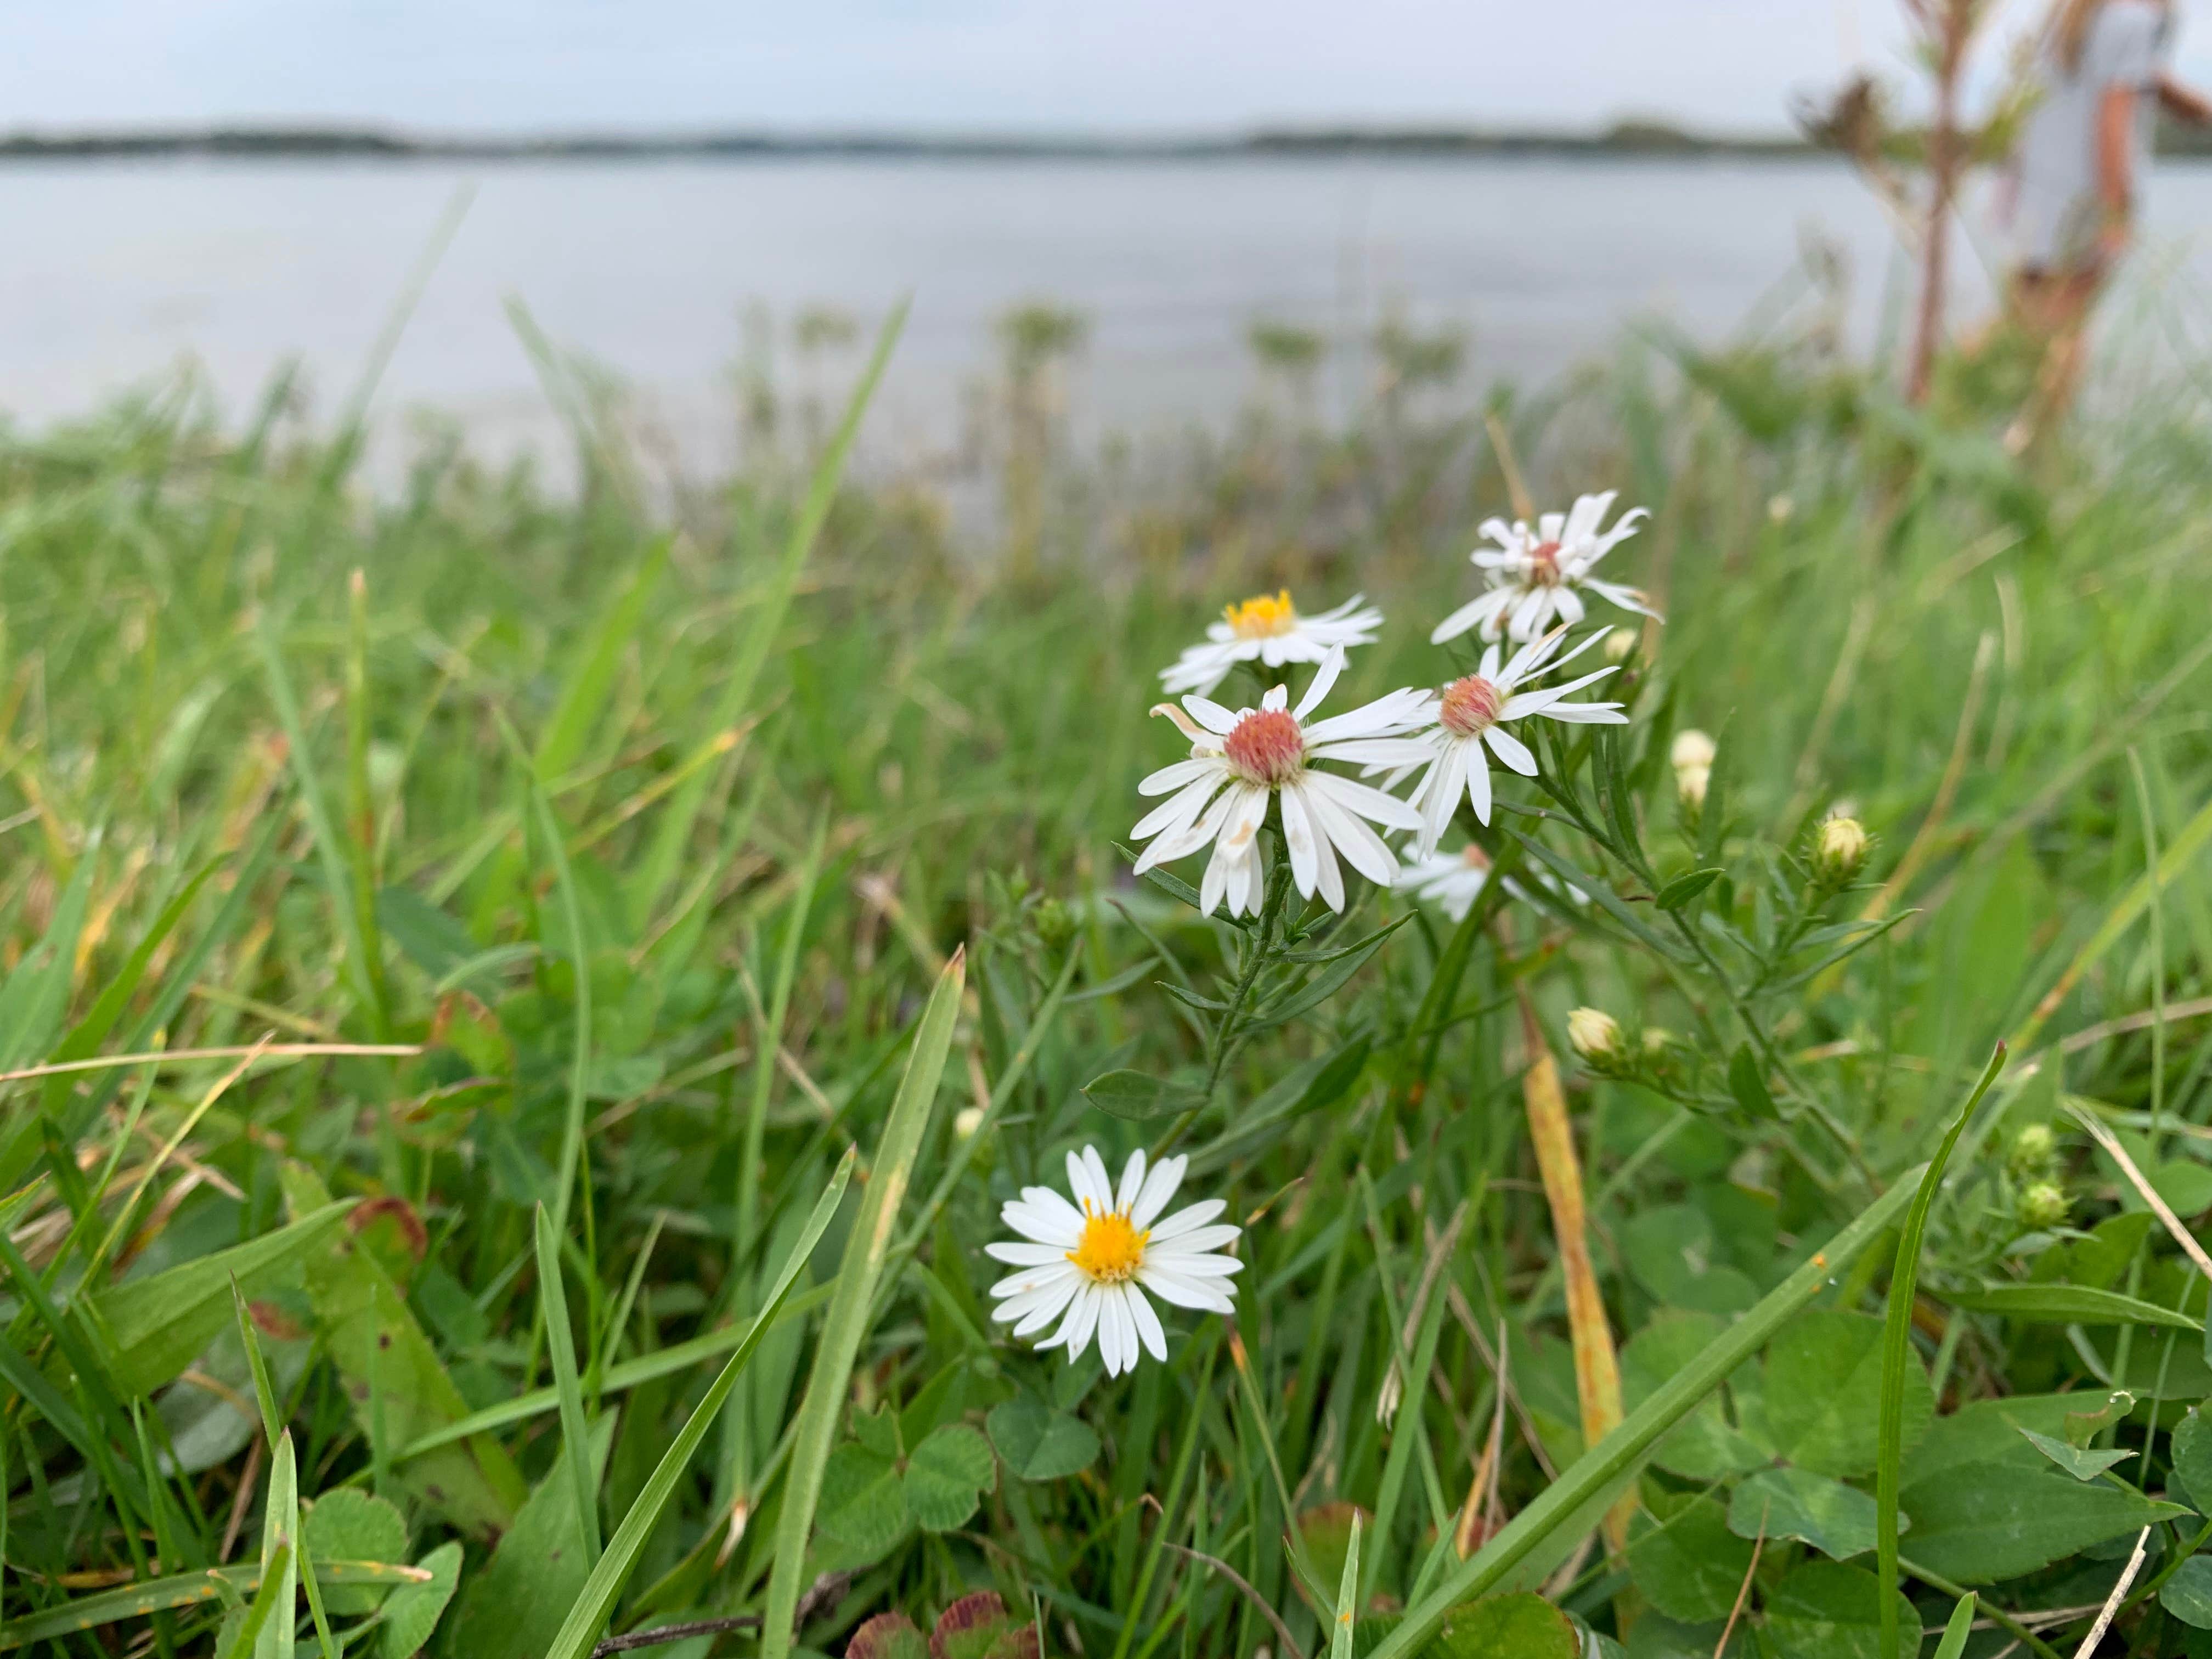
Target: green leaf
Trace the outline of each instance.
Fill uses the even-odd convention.
[[[817,1504],[817,1528],[823,1536],[839,1546],[839,1559],[856,1566],[873,1564],[904,1538],[912,1520],[896,1460],[854,1441],[837,1445],[824,1465]]]
[[[2055,1464],[2078,1480],[2090,1481],[2136,1453],[2124,1448],[2100,1450],[2079,1449],[2023,1427],[2020,1431],[2026,1438]]]
[[[1081,1419],[1054,1411],[1033,1395],[1024,1394],[993,1408],[986,1419],[991,1442],[1014,1476],[1030,1481],[1055,1480],[1078,1473],[1095,1462],[1101,1447],[1097,1433]]]
[[[1304,1016],[1335,994],[1365,965],[1391,933],[1412,920],[1411,911],[1339,953],[1328,967],[1305,985],[1287,994],[1283,1000],[1256,1011],[1243,1029],[1253,1033],[1273,1029]]]
[[[1797,1539],[1838,1561],[1875,1549],[1876,1542],[1876,1505],[1873,1496],[1806,1469],[1785,1467],[1762,1470],[1738,1484],[1728,1510],[1729,1528],[1740,1538]]]
[[[354,1206],[332,1203],[262,1237],[96,1291],[88,1299],[110,1338],[109,1371],[126,1395],[148,1395],[165,1386],[191,1365],[233,1320],[232,1280],[250,1296],[303,1261],[331,1237]]]
[[[1962,1310],[1995,1314],[2022,1322],[2095,1325],[2143,1325],[2201,1333],[2204,1323],[2172,1310],[2117,1292],[2077,1285],[2033,1283],[1991,1285],[1975,1291],[1932,1292],[1942,1299]]]
[[[287,1609],[281,1625],[289,1632],[293,1578],[290,1547],[284,1545],[263,1565],[258,1588],[246,1615],[234,1625],[227,1621],[216,1659],[242,1659],[262,1651],[263,1638],[270,1633],[280,1603]]]
[[[1833,1309],[1811,1311],[1771,1345],[1767,1355],[1764,1406],[1766,1421],[1778,1449],[1793,1463],[1818,1473],[1844,1478],[1873,1471],[1879,1457],[1884,1334],[1882,1321]],[[1935,1409],[1932,1389],[1917,1354],[1907,1352],[1900,1406],[1901,1446],[1909,1449],[1925,1430]]]
[[[1727,1071],[1729,1091],[1745,1114],[1757,1119],[1773,1120],[1780,1115],[1765,1080],[1764,1072],[1747,1042],[1740,1044],[1733,1054]]]
[[[1841,1273],[1890,1225],[1909,1200],[1917,1169],[1905,1172],[1853,1220],[1713,1341],[1694,1363],[1678,1372],[1552,1482],[1471,1558],[1450,1569],[1408,1608],[1403,1620],[1376,1650],[1373,1659],[1412,1659],[1435,1634],[1453,1607],[1495,1588],[1507,1575],[1534,1563],[1562,1539],[1570,1540],[1591,1528],[1640,1467],[1651,1447],[1727,1376],[1820,1295],[1832,1275]]]
[[[904,1478],[906,1505],[918,1524],[928,1532],[949,1532],[964,1524],[977,1509],[981,1493],[995,1490],[996,1464],[983,1433],[967,1424],[953,1423],[939,1426],[912,1450]]]
[[[310,1560],[354,1559],[404,1564],[408,1539],[406,1522],[396,1505],[356,1488],[339,1487],[317,1500],[306,1513],[301,1530]],[[351,1617],[374,1611],[384,1597],[382,1591],[371,1588],[333,1586],[325,1600],[328,1611]]]
[[[1721,866],[1710,866],[1693,870],[1670,880],[1661,888],[1654,901],[1660,910],[1673,912],[1680,910],[1700,895],[1725,872]]]
[[[849,1234],[793,1437],[775,1538],[774,1562],[763,1612],[761,1659],[788,1659],[794,1638],[791,1627],[806,1565],[806,1547],[822,1482],[854,1361],[872,1318],[876,1290],[890,1247],[897,1216],[931,1114],[959,1008],[965,957],[957,951],[941,975],[920,1020],[908,1066],[884,1125],[859,1215]],[[556,1654],[551,1659],[581,1659],[580,1650],[574,1656]]]
[[[1662,1310],[1626,1344],[1619,1357],[1626,1402],[1632,1409],[1656,1394],[1669,1379],[1694,1364],[1725,1329],[1725,1321],[1711,1314]],[[1650,1460],[1658,1467],[1690,1480],[1710,1480],[1753,1469],[1771,1461],[1771,1455],[1729,1421],[1721,1395],[1717,1390],[1699,1402],[1655,1449]]]
[[[1176,1114],[1203,1104],[1207,1097],[1202,1088],[1129,1069],[1111,1071],[1083,1085],[1082,1091],[1094,1105],[1115,1116],[1129,1121],[1142,1121]]]
[[[980,1591],[963,1595],[947,1606],[937,1620],[928,1646],[932,1659],[1039,1659],[1033,1628],[1027,1621],[1016,1621],[995,1591]]]
[[[2043,1465],[1989,1462],[1961,1465],[1917,1480],[1901,1493],[1900,1503],[1915,1522],[1906,1560],[1962,1584],[1984,1584],[2024,1576],[2094,1544],[2186,1512],[2181,1506],[2154,1501],[2103,1482],[2079,1483]]]
[[[2196,1629],[2212,1629],[2212,1556],[2197,1555],[2183,1560],[2160,1589],[2160,1607],[2179,1621]]]
[[[735,1386],[761,1345],[844,1198],[857,1155],[848,1147],[737,1348],[665,1452],[625,1515],[545,1653],[545,1659],[588,1659],[667,1504],[710,1427],[716,1423]]]
[[[534,757],[538,780],[548,785],[580,760],[592,732],[606,716],[610,694],[623,654],[641,625],[647,607],[665,571],[671,538],[659,537],[629,576],[619,597],[595,606],[601,621],[585,638]]]
[[[2063,1423],[2063,1439],[2068,1447],[2085,1448],[2106,1429],[2126,1419],[2136,1403],[2136,1396],[2127,1389],[2112,1389],[2103,1405],[2094,1411],[2068,1412]]]
[[[250,1641],[240,1637],[239,1652],[252,1652],[257,1659],[295,1659],[297,1596],[296,1553],[300,1541],[296,1458],[289,1431],[281,1435],[273,1454],[269,1489],[265,1503],[261,1553],[263,1583],[256,1599],[256,1608],[262,1608],[258,1635]]]
[[[381,1659],[409,1659],[428,1643],[459,1584],[464,1547],[458,1540],[447,1542],[422,1559],[418,1566],[432,1574],[428,1583],[406,1585],[386,1596],[381,1614],[379,1648]]]
[[[404,1297],[378,1260],[343,1230],[305,1260],[306,1291],[356,1423],[373,1444],[398,1449],[456,1424],[467,1415],[467,1407]],[[480,1536],[497,1535],[512,1525],[526,1492],[520,1473],[497,1442],[482,1434],[395,1461],[394,1477],[404,1488],[461,1529]],[[328,1206],[331,1197],[318,1176],[302,1163],[285,1164],[280,1178],[292,1214],[307,1217]]]
[[[2075,1395],[2040,1395],[1972,1401],[1934,1422],[1912,1452],[1912,1479],[1922,1482],[1945,1470],[1969,1463],[2008,1462],[2032,1470],[2045,1468],[2041,1456],[2017,1432],[2022,1426],[2056,1436],[2081,1396]]]
[[[1884,1659],[1881,1591],[1875,1573],[1828,1561],[1807,1561],[1786,1575],[1765,1596],[1768,1632],[1786,1659]],[[1889,1659],[1907,1659],[1918,1650],[1920,1637],[1917,1613],[1902,1595],[1892,1596],[1899,1630],[1889,1650]]]
[[[1961,1659],[1972,1630],[1978,1599],[1973,1592],[1968,1592],[1956,1603],[1933,1659]]]
[[[481,947],[459,921],[408,887],[386,886],[377,890],[374,902],[380,931],[399,948],[399,951],[434,982],[441,981],[481,954]]]
[[[2173,1475],[2179,1480],[2189,1500],[2200,1514],[2207,1513],[2207,1504],[2212,1504],[2212,1422],[2207,1422],[2201,1407],[2192,1407],[2173,1430],[2170,1440],[2169,1455]]]
[[[1629,1573],[1647,1601],[1669,1618],[1691,1624],[1726,1618],[1753,1561],[1753,1546],[1730,1531],[1728,1511],[1714,1498],[1698,1496],[1650,1514],[1639,1512],[1632,1526],[1628,1553]]]
[[[1516,1593],[1483,1598],[1453,1610],[1426,1651],[1426,1659],[1579,1659],[1582,1645],[1576,1627],[1563,1612],[1534,1593]]]
[[[586,1557],[573,1475],[563,1461],[556,1460],[531,1493],[487,1564],[469,1574],[448,1638],[449,1651],[475,1659],[539,1659],[550,1652],[585,1592],[594,1563]],[[588,1447],[594,1474],[602,1468],[612,1438],[613,1418],[608,1414],[595,1425]]]

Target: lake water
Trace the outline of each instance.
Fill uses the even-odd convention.
[[[554,432],[530,363],[501,307],[518,295],[555,340],[617,372],[690,463],[713,465],[733,442],[730,368],[743,347],[747,308],[765,307],[787,352],[790,321],[805,306],[830,305],[870,322],[907,293],[914,313],[870,434],[879,453],[945,448],[967,386],[994,361],[993,319],[1017,301],[1047,297],[1083,312],[1091,325],[1071,400],[1085,428],[1148,428],[1231,415],[1255,382],[1244,331],[1263,316],[1352,337],[1388,311],[1469,331],[1471,377],[1546,378],[1607,347],[1628,318],[1657,313],[1708,339],[1735,327],[1796,268],[1808,231],[1840,247],[1852,269],[1854,327],[1869,338],[1898,277],[1893,237],[1869,194],[1844,167],[1825,161],[1302,159],[1163,162],[822,160],[463,164],[207,161],[19,164],[0,168],[0,410],[35,425],[195,357],[234,416],[288,355],[303,359],[320,413],[341,405],[440,216],[460,190],[474,196],[385,374],[375,405],[387,433],[421,405],[454,415],[489,452],[545,442]],[[2166,167],[2151,198],[2153,237],[2170,246],[2212,227],[2212,169]],[[1346,358],[1319,376],[1323,396],[1340,403],[1364,384]],[[1971,245],[1961,256],[1967,300],[1988,290]],[[843,380],[851,357],[816,372]]]

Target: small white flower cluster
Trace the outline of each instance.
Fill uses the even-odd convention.
[[[1487,876],[1480,848],[1441,857],[1437,848],[1462,799],[1485,825],[1492,819],[1492,760],[1523,777],[1537,774],[1536,756],[1509,727],[1535,715],[1563,723],[1626,723],[1619,703],[1567,701],[1571,694],[1618,671],[1617,660],[1560,684],[1540,684],[1607,636],[1596,629],[1567,649],[1566,629],[1587,616],[1585,593],[1656,618],[1640,592],[1593,578],[1591,569],[1647,516],[1637,507],[1602,529],[1613,493],[1581,496],[1569,513],[1540,514],[1536,527],[1492,519],[1481,531],[1495,544],[1470,556],[1488,579],[1485,592],[1431,631],[1437,644],[1476,629],[1486,643],[1475,671],[1435,689],[1402,688],[1352,711],[1308,722],[1341,672],[1346,647],[1373,642],[1382,616],[1358,598],[1314,617],[1301,616],[1286,590],[1229,606],[1202,642],[1160,674],[1164,690],[1188,694],[1152,711],[1170,719],[1190,741],[1190,756],[1145,778],[1139,792],[1169,798],[1134,825],[1132,838],[1146,842],[1137,872],[1212,848],[1199,890],[1208,914],[1225,902],[1231,915],[1256,914],[1263,894],[1257,836],[1274,807],[1298,895],[1345,908],[1340,859],[1376,883],[1407,887],[1463,916]],[[1258,706],[1231,710],[1206,696],[1242,664],[1276,670],[1304,662],[1319,665],[1295,708],[1281,683],[1266,690]],[[1401,864],[1375,826],[1410,835]],[[1379,785],[1322,769],[1323,762],[1351,766]],[[1393,793],[1408,777],[1419,777],[1405,798]]]
[[[1568,514],[1542,514],[1536,528],[1492,520],[1482,532],[1498,546],[1474,553],[1488,588],[1432,632],[1437,644],[1477,628],[1486,644],[1475,671],[1435,689],[1403,688],[1345,714],[1315,717],[1343,670],[1347,647],[1374,642],[1383,617],[1358,598],[1310,617],[1300,615],[1286,590],[1234,605],[1160,678],[1182,701],[1156,707],[1190,742],[1189,756],[1146,777],[1139,792],[1167,798],[1134,825],[1139,872],[1211,848],[1199,895],[1202,909],[1256,914],[1264,895],[1257,837],[1273,811],[1297,893],[1345,908],[1341,860],[1379,884],[1396,884],[1463,919],[1488,878],[1488,860],[1476,844],[1446,855],[1437,846],[1462,798],[1486,825],[1492,814],[1491,761],[1533,777],[1537,757],[1508,727],[1534,716],[1567,723],[1626,723],[1620,704],[1566,700],[1613,672],[1627,652],[1607,647],[1612,664],[1556,684],[1540,684],[1607,636],[1602,629],[1564,649],[1567,629],[1585,617],[1584,592],[1649,617],[1655,615],[1636,591],[1593,580],[1589,570],[1643,519],[1638,508],[1601,532],[1612,494],[1580,498]],[[1133,1370],[1144,1353],[1166,1359],[1166,1334],[1152,1297],[1188,1309],[1231,1314],[1240,1261],[1227,1253],[1242,1229],[1218,1220],[1227,1204],[1210,1199],[1163,1216],[1187,1168],[1180,1156],[1150,1165],[1139,1150],[1115,1183],[1096,1148],[1067,1155],[1069,1196],[1030,1186],[1001,1211],[1019,1241],[991,1243],[988,1253],[1018,1270],[993,1286],[994,1320],[1065,1352],[1072,1364],[1096,1340],[1109,1376]],[[1310,663],[1315,672],[1296,704],[1278,678],[1253,706],[1231,710],[1209,696],[1240,665],[1273,672]],[[1403,862],[1393,857],[1381,830],[1406,833]],[[1372,785],[1329,765],[1382,777]],[[1392,792],[1419,775],[1407,797]],[[1583,896],[1540,877],[1553,891]]]

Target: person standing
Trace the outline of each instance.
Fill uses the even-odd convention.
[[[2177,17],[2171,0],[2056,0],[2037,58],[2041,94],[2018,143],[2012,180],[2015,264],[2008,300],[2014,319],[2040,347],[2041,360],[2031,402],[2007,437],[2008,447],[2018,451],[2068,407],[2081,374],[2085,325],[2096,301],[2128,247],[2156,111],[2160,107],[2189,122],[2212,123],[2212,103],[2174,80],[2168,71]]]

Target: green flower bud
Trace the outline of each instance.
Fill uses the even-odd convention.
[[[2017,1218],[2023,1226],[2039,1231],[2063,1224],[2068,1217],[2071,1203],[2063,1189],[2052,1181],[2038,1181],[2028,1183],[2021,1192],[2016,1208]]]
[[[1593,1069],[1603,1073],[1619,1071],[1626,1060],[1622,1029],[1610,1014],[1588,1006],[1572,1010],[1568,1018],[1569,1041],[1575,1052]]]
[[[2057,1140],[2054,1133],[2046,1123],[2031,1123],[2022,1127],[2014,1137],[2007,1158],[2014,1174],[2025,1176],[2040,1174],[2049,1170],[2057,1152]]]
[[[1828,819],[1820,826],[1815,838],[1813,863],[1816,878],[1824,886],[1840,888],[1855,879],[1863,866],[1870,842],[1869,834],[1856,818],[1839,817]]]

